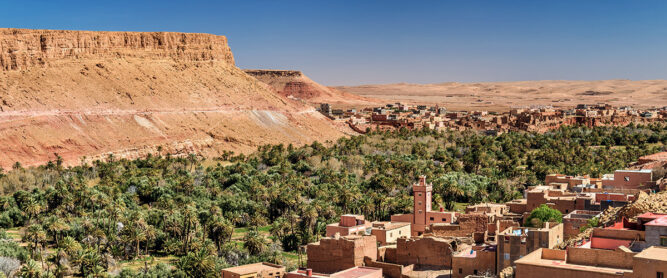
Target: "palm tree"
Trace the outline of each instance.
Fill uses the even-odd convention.
[[[48,225],[47,229],[50,233],[54,240],[56,245],[58,245],[59,241],[60,234],[65,231],[69,231],[70,227],[65,222],[62,218],[56,218]]]
[[[202,248],[195,252],[190,252],[185,256],[181,258],[177,264],[177,268],[183,271],[190,277],[202,277],[206,278],[211,277],[216,277],[217,275],[215,268],[215,263],[214,256],[211,255],[206,248]]]
[[[46,234],[41,225],[37,224],[33,224],[26,229],[25,235],[23,239],[24,241],[32,243],[32,246],[30,246],[31,256],[35,257],[34,251],[38,249],[41,258],[41,245],[46,239]]]
[[[266,243],[264,239],[256,230],[257,229],[250,229],[246,234],[244,238],[244,247],[248,250],[250,254],[254,255],[258,255],[262,253],[266,247]]]
[[[23,265],[19,272],[19,276],[23,278],[40,278],[42,274],[41,270],[39,266],[36,261],[30,259],[28,262]]]

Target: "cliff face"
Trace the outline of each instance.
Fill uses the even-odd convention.
[[[110,154],[120,157],[132,158],[155,152],[160,147],[165,152],[183,154],[195,152],[210,156],[218,155],[224,150],[243,152],[255,150],[259,144],[284,143],[303,144],[318,140],[331,140],[343,135],[332,123],[309,106],[283,97],[271,90],[267,86],[236,67],[225,37],[202,34],[64,31],[0,29],[0,167],[7,169],[16,161],[26,165],[40,164],[54,158],[54,153],[61,155],[69,165],[78,163],[83,159],[103,158]]]
[[[268,85],[274,90],[283,96],[301,100],[314,104],[323,103],[330,103],[346,105],[373,105],[379,103],[372,99],[362,97],[350,94],[331,88],[322,85],[310,79],[300,71],[290,70],[274,70],[252,69],[246,69],[245,72],[251,76]]]
[[[35,66],[44,66],[55,60],[68,59],[79,59],[89,57],[123,58],[128,57],[148,59],[163,59],[167,58],[184,61],[200,61],[221,60],[234,65],[233,56],[225,37],[206,34],[198,34],[155,32],[150,33],[138,32],[102,32],[16,29],[0,29],[0,68],[4,70],[20,70]]]

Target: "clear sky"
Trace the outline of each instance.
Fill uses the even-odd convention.
[[[62,1],[0,0],[0,27],[124,31],[166,31],[210,33],[227,36],[239,68],[300,69],[314,80],[327,85],[345,85],[404,82],[431,83],[451,81],[467,82],[560,79],[590,80],[595,79],[667,79],[667,1],[564,0],[494,1],[390,1],[329,1],[307,0],[226,1],[78,0]]]

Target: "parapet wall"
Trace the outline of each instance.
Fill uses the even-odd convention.
[[[637,254],[633,252],[625,251],[619,248],[615,250],[594,249],[586,248],[568,248],[567,253],[567,263],[572,264],[584,265],[615,268],[632,269],[633,267],[633,257]]]

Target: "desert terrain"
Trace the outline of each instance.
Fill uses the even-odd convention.
[[[646,108],[667,106],[667,80],[645,80],[641,81],[621,80],[603,80],[601,81],[536,81],[502,82],[464,83],[453,82],[433,84],[418,84],[404,83],[377,85],[345,86],[337,86],[332,88],[365,97],[385,100],[389,102],[399,102],[433,104],[442,104],[451,110],[475,110],[506,111],[513,107],[519,107],[549,105],[556,107],[570,107],[582,103],[586,104],[607,103],[616,106],[629,106]]]
[[[320,103],[329,103],[338,106],[348,107],[349,106],[366,106],[381,105],[383,100],[370,98],[352,94],[329,87],[324,86],[312,80],[300,71],[290,70],[268,70],[246,69],[245,72],[266,84],[273,90],[279,94],[290,99],[299,100],[309,104],[316,105]]]
[[[260,145],[268,143],[302,144],[335,139],[345,134],[312,107],[279,95],[235,66],[233,55],[225,37],[205,34],[120,32],[59,31],[15,29],[0,29],[0,167],[8,169],[17,161],[25,166],[36,165],[55,159],[55,153],[63,157],[67,164],[75,164],[113,155],[124,158],[134,158],[157,152],[177,154],[198,153],[207,156],[215,156],[228,149],[237,153],[254,151]]]

